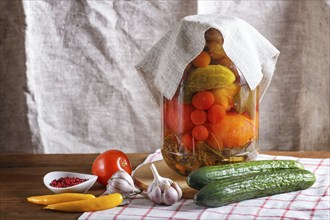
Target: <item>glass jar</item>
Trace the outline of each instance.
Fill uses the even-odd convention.
[[[205,32],[205,39],[206,43],[204,49],[192,62],[188,64],[185,70],[180,84],[173,98],[170,100],[163,98],[162,105],[162,137],[163,143],[161,152],[164,159],[168,166],[172,169],[183,175],[187,175],[192,171],[200,167],[253,160],[257,154],[258,142],[258,87],[254,90],[250,90],[243,76],[238,71],[234,64],[228,57],[223,48],[223,39],[221,33],[216,29],[211,28]]]

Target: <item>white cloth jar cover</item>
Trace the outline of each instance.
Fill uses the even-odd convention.
[[[213,28],[217,29],[222,33],[224,40],[223,48],[228,56],[233,62],[245,79],[251,90],[254,90],[260,83],[260,100],[269,85],[275,69],[275,66],[280,52],[265,38],[253,27],[243,20],[236,17],[223,16],[217,15],[208,15],[194,15],[185,17],[159,41],[154,46],[137,66],[137,68],[156,101],[159,102],[160,95],[164,95],[167,99],[171,99],[175,93],[188,63],[192,61],[203,49],[205,44],[204,34],[208,29]]]

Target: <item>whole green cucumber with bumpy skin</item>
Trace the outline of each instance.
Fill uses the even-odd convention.
[[[272,171],[248,176],[244,176],[239,179],[232,179],[230,178],[213,182],[203,187],[199,192],[195,194],[194,199],[196,205],[210,207],[217,207],[244,200],[272,195],[306,189],[314,184],[316,180],[315,175],[309,171],[301,169],[284,169],[282,170]]]
[[[214,181],[223,179],[228,178],[239,177],[247,175],[276,170],[281,169],[303,169],[304,167],[300,162],[291,160],[261,160],[259,161],[252,161],[237,163],[222,165],[212,166],[208,166],[200,168],[196,170],[189,174],[186,181],[188,185],[192,188],[197,189],[197,190]]]

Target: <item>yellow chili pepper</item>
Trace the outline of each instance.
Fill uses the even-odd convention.
[[[58,203],[75,201],[80,200],[90,199],[95,198],[95,196],[91,194],[73,193],[62,193],[60,194],[46,195],[40,196],[36,196],[28,197],[27,200],[32,203],[36,204],[47,205]]]
[[[121,204],[123,200],[123,199],[122,195],[118,193],[114,193],[96,198],[83,200],[70,202],[66,202],[49,205],[45,207],[44,208],[44,209],[48,209],[67,212],[83,212],[98,211],[113,208]]]

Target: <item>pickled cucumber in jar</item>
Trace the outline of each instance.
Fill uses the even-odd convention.
[[[187,175],[192,171],[202,166],[206,166],[240,162],[254,159],[258,148],[258,88],[252,91],[239,73],[234,64],[226,54],[223,48],[223,44],[224,40],[221,33],[217,29],[211,28],[205,32],[205,46],[198,56],[188,64],[185,70],[180,84],[173,98],[169,100],[163,97],[162,106],[162,156],[169,167],[183,175]]]

